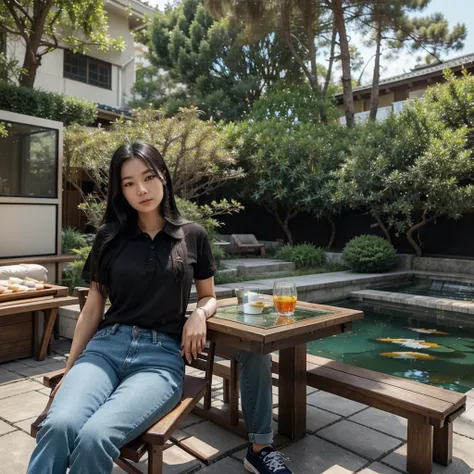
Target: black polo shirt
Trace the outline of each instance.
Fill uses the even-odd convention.
[[[111,259],[109,278],[109,297],[111,304],[100,327],[117,323],[165,332],[179,339],[182,332],[193,279],[200,280],[212,277],[216,270],[207,233],[201,225],[191,222],[178,228],[168,223],[153,239],[136,225],[121,234],[108,245],[102,260]],[[171,250],[173,245],[183,233],[187,248],[187,256],[183,280],[177,280],[172,273]],[[82,276],[85,281],[90,283],[91,260],[98,257],[99,242],[103,237],[104,231],[99,229],[90,254],[86,261]]]

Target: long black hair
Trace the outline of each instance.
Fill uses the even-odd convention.
[[[187,253],[184,234],[181,226],[187,222],[181,215],[177,207],[173,190],[170,173],[162,156],[158,150],[150,144],[137,142],[120,146],[113,155],[110,163],[107,196],[107,202],[103,222],[99,230],[100,238],[97,243],[96,258],[92,263],[91,273],[92,279],[98,283],[103,297],[108,292],[109,280],[109,271],[113,258],[105,258],[105,252],[112,241],[121,235],[128,229],[132,229],[137,225],[138,213],[128,202],[123,194],[121,184],[121,173],[122,165],[127,161],[134,158],[141,159],[157,176],[163,184],[163,198],[159,207],[160,214],[170,227],[170,233],[174,238],[172,244],[171,255],[173,274],[178,280],[183,278]]]

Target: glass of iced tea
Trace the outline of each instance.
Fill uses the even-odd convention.
[[[294,312],[297,300],[297,294],[296,285],[293,283],[281,281],[275,281],[273,289],[273,301],[276,309],[279,315],[286,316],[292,316]]]

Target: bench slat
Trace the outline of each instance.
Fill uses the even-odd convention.
[[[322,366],[312,366],[308,363],[308,385],[318,388],[318,379],[322,378],[338,384],[341,388],[370,396],[392,404],[404,409],[408,409],[416,413],[436,419],[443,419],[457,408],[454,404],[431,397],[387,384],[383,384],[376,381],[343,372]],[[336,388],[332,393],[336,393],[340,389]]]
[[[307,362],[316,366],[324,366],[329,367],[334,370],[338,370],[345,373],[354,375],[381,383],[385,385],[389,385],[411,391],[415,393],[426,395],[447,402],[455,404],[462,404],[466,396],[461,394],[429,385],[395,376],[371,370],[350,365],[329,359],[324,358],[317,356],[307,355]]]

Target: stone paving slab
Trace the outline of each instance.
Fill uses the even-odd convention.
[[[342,418],[339,416],[334,414],[307,404],[307,432],[312,433],[336,422]],[[273,411],[275,420],[278,420],[278,409],[276,406]]]
[[[16,382],[3,385],[0,385],[0,400],[5,398],[10,397],[29,392],[43,389],[44,386],[36,382],[31,380],[27,380],[23,379],[23,380]]]
[[[12,423],[20,421],[35,416],[42,412],[46,405],[48,400],[48,397],[37,392],[30,392],[3,399],[0,404],[0,418]]]
[[[474,443],[474,406],[466,412],[462,414],[459,418],[455,420],[453,430],[454,428],[454,432],[468,437],[472,438]]]
[[[311,435],[280,450],[284,456],[288,458],[287,465],[294,473],[303,474],[322,474],[351,473],[357,471],[367,463],[367,460],[328,442]]]
[[[470,474],[474,473],[474,440],[460,435],[454,434],[453,439],[453,461],[447,468],[436,463],[433,463],[433,474]],[[406,471],[406,461],[407,445],[405,444],[382,460],[382,462],[402,471]]]
[[[233,433],[210,422],[206,421],[186,428],[184,432],[196,437],[206,450],[209,449],[213,453],[210,459],[213,460],[221,456],[248,444],[247,440]]]
[[[407,420],[405,419],[378,409],[371,407],[350,417],[349,420],[366,426],[392,436],[405,440],[407,439]]]
[[[17,380],[21,380],[23,377],[18,374],[15,373],[0,367],[0,384],[2,384],[10,382]]]
[[[347,271],[335,272],[319,274],[280,278],[255,280],[244,282],[245,286],[251,286],[257,288],[266,293],[272,293],[274,281],[283,280],[295,283],[298,289],[305,291],[352,284],[367,284],[375,281],[379,282],[386,281],[398,280],[411,277],[414,273],[411,271],[396,271],[380,274],[358,274]],[[216,288],[234,289],[243,286],[242,282],[216,285]]]
[[[317,435],[353,452],[356,452],[370,459],[376,460],[382,455],[391,451],[401,445],[402,441],[366,427],[346,420],[343,420],[323,430],[318,431]]]
[[[375,462],[366,468],[362,470],[359,474],[398,474],[399,472],[387,466],[377,462]]]
[[[15,373],[16,373],[25,377],[38,377],[46,374],[60,369],[65,368],[66,362],[63,362],[52,362],[49,364],[35,367],[31,367],[23,364],[22,363],[23,367],[18,367],[14,369]]]
[[[6,423],[0,420],[0,436],[1,436],[12,431],[15,431],[16,428],[15,428],[9,424]],[[0,439],[0,444],[1,442],[1,437]]]
[[[365,405],[322,391],[318,391],[318,392],[311,394],[307,397],[307,403],[309,404],[341,416],[348,416],[360,411],[366,407]]]
[[[176,446],[172,446],[164,451],[163,456],[163,474],[186,474],[192,472],[204,466],[200,461]],[[147,473],[148,466],[146,456],[138,463],[132,463],[136,468],[140,469],[143,473]],[[113,474],[126,474],[125,471],[116,465],[115,464],[112,473]]]
[[[66,360],[65,356],[55,354],[49,357],[42,361],[36,361],[38,360],[31,358],[27,359],[23,359],[22,358],[21,363],[30,367],[39,367],[47,365],[50,365],[59,362],[65,362]]]
[[[31,424],[37,419],[37,415],[32,417],[21,421],[16,423],[14,423],[14,426],[24,431],[28,434],[30,434]]]
[[[35,445],[35,442],[33,438],[19,430],[13,432],[0,437],[0,470],[1,474],[24,474],[26,471],[30,457]]]
[[[230,474],[242,474],[244,471],[243,464],[229,457],[227,457],[199,471],[200,473],[205,474],[223,474],[221,473]]]
[[[395,292],[375,290],[360,290],[351,292],[351,296],[360,301],[382,301],[400,305],[404,307],[409,306],[414,306],[418,307],[441,310],[450,312],[474,314],[474,302],[458,301],[451,299],[436,297],[417,295]]]

